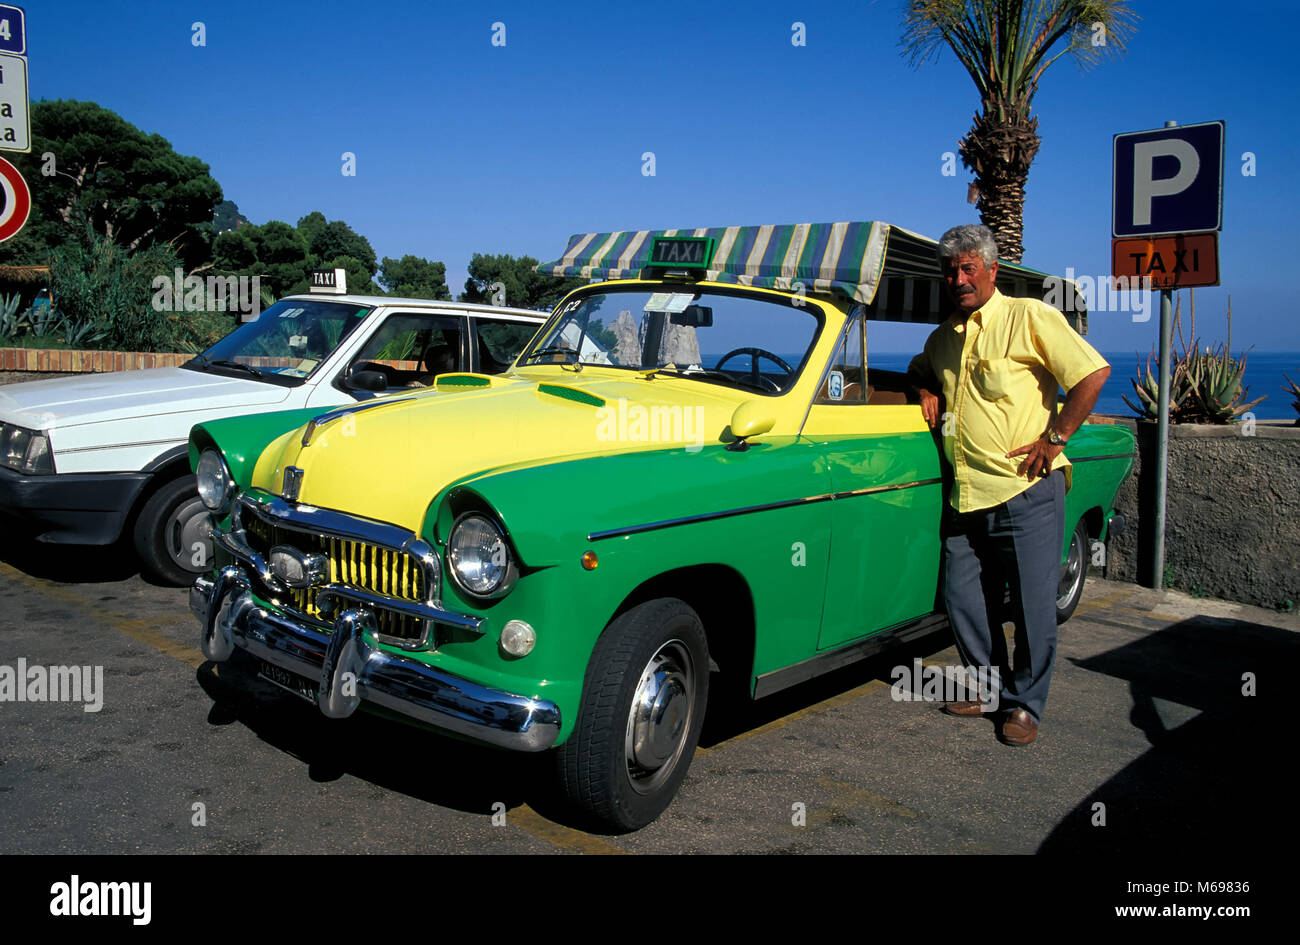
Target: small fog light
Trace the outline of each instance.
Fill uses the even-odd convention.
[[[536,642],[536,634],[533,628],[526,622],[519,620],[510,620],[505,624],[500,637],[500,646],[508,654],[515,657],[524,657],[532,651]]]

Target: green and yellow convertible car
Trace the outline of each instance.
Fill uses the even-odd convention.
[[[939,520],[945,491],[939,448],[899,373],[873,369],[866,343],[869,320],[937,322],[944,318],[934,242],[880,222],[583,234],[545,272],[598,279],[568,295],[506,374],[443,373],[429,390],[346,406],[212,421],[194,427],[189,444],[202,498],[212,511],[218,567],[190,592],[205,655],[213,661],[251,657],[261,674],[342,718],[365,706],[508,750],[551,751],[563,793],[596,822],[614,831],[641,828],[666,809],[690,766],[713,682],[732,681],[756,699],[938,627]],[[1132,464],[1133,436],[1122,426],[1091,425],[1072,436],[1067,454],[1077,463],[1068,497],[1060,608],[1067,617],[1082,590],[1089,540],[1105,540],[1116,490]],[[1042,295],[1044,275],[1004,262],[998,284],[1006,293]]]

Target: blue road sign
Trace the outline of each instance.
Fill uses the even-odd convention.
[[[7,4],[0,4],[0,51],[18,55],[26,55],[25,30],[25,17],[24,10],[20,7]]]
[[[1215,231],[1221,229],[1222,211],[1224,121],[1216,121],[1115,135],[1113,175],[1113,237],[1123,237]]]

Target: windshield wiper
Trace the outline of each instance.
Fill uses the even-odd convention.
[[[205,363],[215,366],[225,367],[242,370],[258,378],[265,376],[263,372],[249,365],[238,362],[233,360],[223,359],[208,361],[205,358]]]
[[[576,371],[580,371],[582,367],[579,357],[579,353],[569,348],[561,346],[548,346],[536,350],[530,353],[526,362],[532,363],[536,358],[547,355],[560,354],[567,356],[574,355],[574,361],[570,362],[568,361],[562,362],[562,366],[572,363]]]

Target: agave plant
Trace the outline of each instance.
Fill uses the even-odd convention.
[[[57,330],[62,334],[65,343],[71,348],[86,348],[95,346],[107,336],[107,332],[91,322],[74,323],[71,318],[64,317],[59,325]]]
[[[1298,415],[1295,425],[1300,426],[1300,386],[1287,375],[1282,375],[1288,384],[1282,388],[1286,393],[1293,398],[1293,407],[1296,411]]]
[[[27,324],[27,312],[18,314],[18,307],[20,303],[20,293],[14,293],[9,296],[0,296],[0,338],[16,338]]]
[[[29,323],[32,335],[36,337],[44,337],[56,333],[63,316],[52,306],[46,306],[32,309]]]

